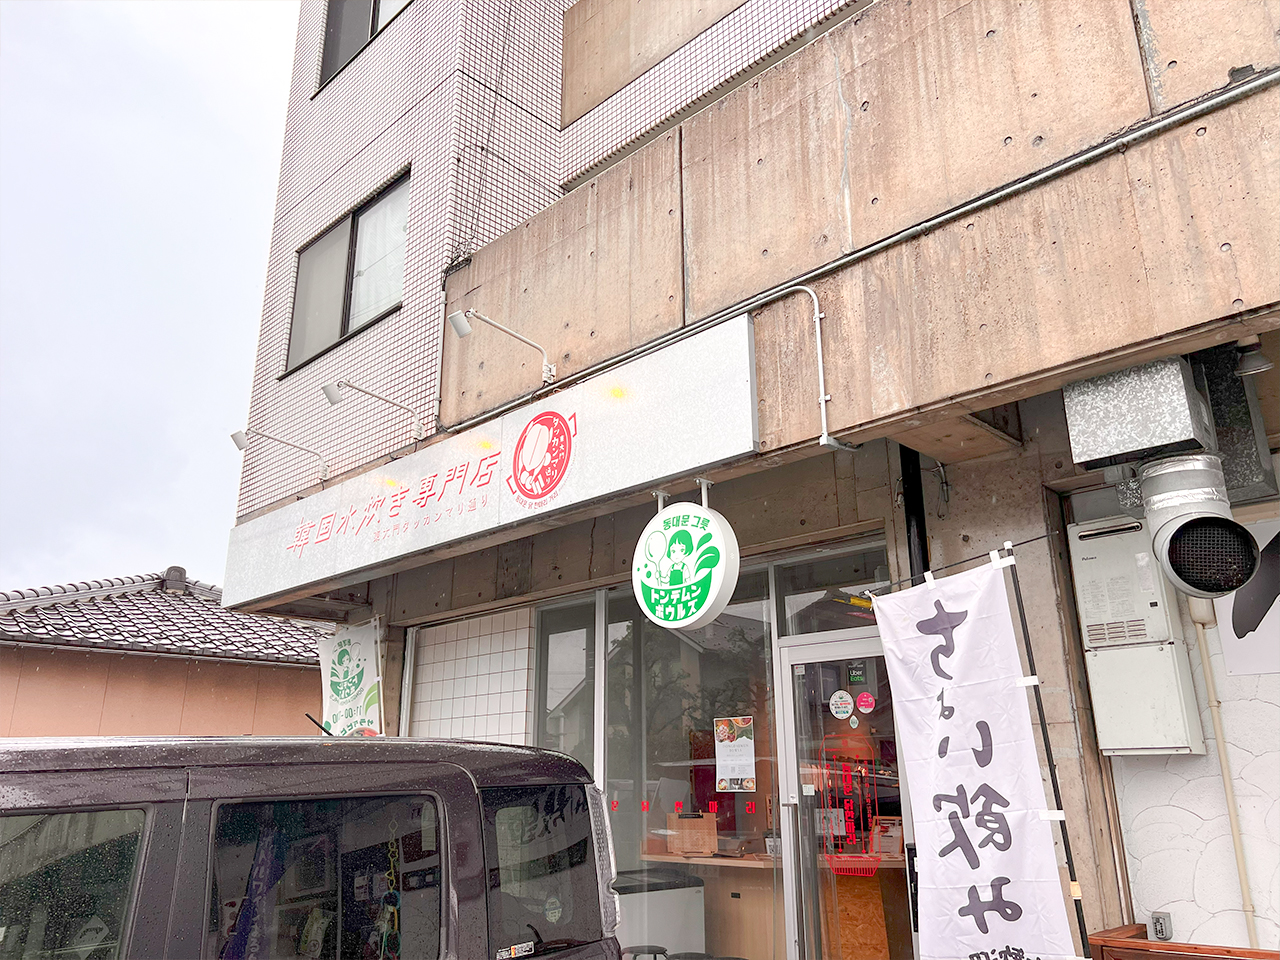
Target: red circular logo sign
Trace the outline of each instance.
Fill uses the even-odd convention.
[[[561,414],[547,410],[531,420],[522,433],[515,447],[511,477],[515,491],[531,500],[540,500],[551,494],[562,481],[570,461],[573,432],[568,421]]]

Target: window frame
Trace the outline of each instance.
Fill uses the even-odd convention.
[[[402,286],[400,299],[393,305],[353,329],[350,325],[350,316],[360,218],[400,186],[410,189],[411,168],[406,166],[361,203],[325,226],[295,252],[290,316],[289,335],[285,345],[285,369],[276,377],[278,381],[301,369],[371,327],[404,308],[404,290]],[[341,316],[338,337],[329,344],[292,365],[289,362],[289,351],[294,339],[294,322],[296,315],[302,256],[318,242],[344,223],[348,224],[348,232]],[[405,262],[408,262],[407,239]]]
[[[601,712],[598,704],[599,690],[596,678],[603,661],[600,634],[602,590],[597,589],[586,593],[577,593],[543,604],[536,605],[531,620],[533,647],[532,654],[533,688],[531,700],[533,708],[533,747],[540,749],[548,749],[566,752],[542,742],[546,734],[545,724],[548,712],[547,685],[549,662],[549,651],[543,636],[544,618],[546,614],[590,604],[592,611],[589,654],[586,664],[584,684],[589,677],[592,694],[592,762],[588,763],[575,756],[591,774],[595,783],[599,784],[600,778],[596,768],[602,766],[599,753],[597,728],[600,722]]]
[[[438,931],[438,957],[449,957],[448,949],[451,945],[447,919],[452,896],[447,811],[448,800],[442,792],[432,788],[413,790],[375,787],[368,791],[348,790],[300,795],[281,795],[267,794],[216,798],[209,801],[209,815],[205,853],[205,879],[200,901],[203,908],[200,912],[200,949],[202,957],[207,954],[209,938],[218,936],[218,930],[208,930],[208,917],[213,900],[218,820],[220,808],[229,805],[293,803],[370,799],[430,799],[435,807],[438,856],[439,860],[440,921]],[[483,833],[483,814],[482,810],[480,828]]]
[[[151,835],[156,821],[158,801],[135,801],[105,802],[80,805],[64,805],[44,807],[27,807],[17,806],[4,809],[4,816],[42,816],[49,817],[70,814],[86,814],[106,812],[123,812],[135,810],[143,813],[143,822],[139,831],[130,880],[129,893],[120,921],[115,957],[120,958],[134,955],[134,940],[139,912],[143,904],[143,888],[148,878],[146,868],[149,861]]]
[[[367,38],[353,53],[326,78],[323,75],[324,52],[328,26],[329,10],[329,3],[326,3],[326,12],[324,24],[321,31],[321,44],[320,57],[317,64],[317,86],[310,99],[314,99],[357,58],[379,36],[390,27],[411,4],[413,0],[409,0],[380,28],[376,28],[378,17],[378,9],[382,0],[371,0]]]
[[[570,788],[582,791],[585,808],[583,815],[588,825],[589,857],[576,866],[585,867],[593,888],[585,906],[593,910],[588,921],[599,923],[598,931],[586,930],[596,939],[584,941],[583,946],[599,944],[605,940],[604,928],[605,920],[599,908],[601,903],[600,878],[598,872],[598,844],[602,838],[597,835],[597,823],[591,811],[591,791],[593,784],[589,782],[547,783],[507,783],[478,788],[480,809],[482,840],[482,854],[487,878],[484,899],[487,917],[486,934],[490,956],[498,955],[499,951],[514,945],[496,942],[494,929],[495,913],[492,900],[495,890],[501,892],[501,885],[495,888],[492,884],[492,876],[502,870],[500,843],[497,834],[496,814],[498,810],[511,809],[515,804],[492,808],[487,801],[487,795],[502,792],[528,792]],[[571,903],[576,908],[582,909],[575,898]],[[554,956],[556,951],[544,956]],[[491,832],[491,812],[493,828]]]

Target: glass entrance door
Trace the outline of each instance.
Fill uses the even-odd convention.
[[[794,645],[781,650],[788,703],[784,711],[790,775],[785,797],[791,802],[793,885],[794,897],[792,953],[807,960],[911,960],[915,957],[906,853],[912,838],[908,804],[899,772],[892,698],[878,638]]]

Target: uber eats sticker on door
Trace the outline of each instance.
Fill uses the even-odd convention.
[[[375,618],[367,623],[339,628],[333,636],[319,641],[323,695],[323,727],[336,736],[358,735],[375,736],[382,733],[382,722],[378,652],[379,620]]]
[[[695,629],[713,621],[726,607],[735,589],[739,571],[739,549],[735,534],[726,520],[715,511],[697,504],[681,502],[668,505],[652,519],[642,532],[633,557],[633,590],[641,608],[650,620],[665,627]]]

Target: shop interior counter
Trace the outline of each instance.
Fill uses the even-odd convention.
[[[714,856],[685,856],[673,854],[642,854],[639,858],[643,861],[708,865],[713,866],[733,866],[768,869],[776,869],[778,862],[776,858],[763,854],[749,854],[742,857]]]

